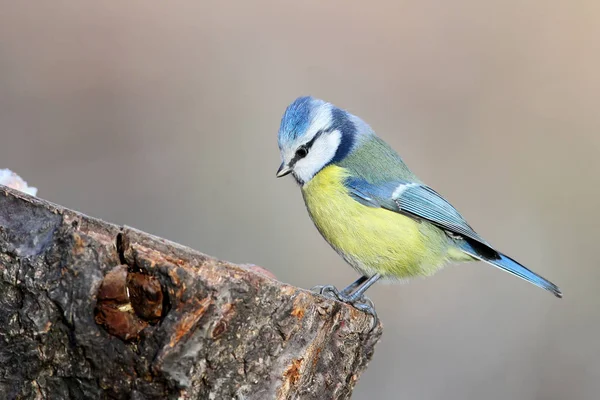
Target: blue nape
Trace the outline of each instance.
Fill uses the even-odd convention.
[[[347,112],[336,107],[332,108],[332,125],[330,129],[335,130],[339,130],[341,134],[341,139],[340,144],[331,163],[336,163],[344,159],[351,151],[354,145],[357,129],[354,123],[349,118]]]

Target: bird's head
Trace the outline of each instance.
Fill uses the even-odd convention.
[[[290,104],[283,115],[278,135],[278,142],[281,155],[282,163],[277,172],[277,178],[292,173],[300,185],[306,183],[323,168],[328,165],[343,160],[353,149],[357,142],[357,137],[368,130],[357,129],[364,124],[359,119],[327,102],[309,97],[300,97]]]

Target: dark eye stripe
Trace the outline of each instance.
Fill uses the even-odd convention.
[[[310,149],[315,142],[318,138],[320,136],[325,132],[328,132],[324,130],[319,130],[310,141],[303,145],[298,148],[294,156],[290,162],[290,166],[294,166],[296,162],[303,158],[307,156]]]
[[[307,142],[304,146],[308,152],[314,143],[322,134],[326,132],[327,131],[321,130],[317,132],[309,142]]]
[[[294,156],[290,162],[290,166],[292,166],[298,161],[303,158],[307,156],[311,148],[315,142],[322,134],[331,132],[335,129],[332,127],[320,130],[314,135],[312,139],[303,145],[298,148]]]

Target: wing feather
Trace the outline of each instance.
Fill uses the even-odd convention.
[[[350,195],[363,204],[372,207],[379,207],[403,214],[419,220],[425,220],[444,230],[451,238],[455,239],[459,248],[472,257],[486,262],[521,278],[551,292],[558,297],[563,297],[560,289],[551,282],[533,272],[509,257],[497,251],[477,234],[454,207],[447,202],[444,198],[432,189],[420,183],[403,181],[399,180],[382,184],[372,184],[361,178],[349,178],[346,182]]]
[[[362,204],[373,207],[379,207],[411,216],[418,219],[427,221],[455,235],[471,239],[492,249],[490,245],[476,233],[455,208],[440,195],[428,186],[418,183],[413,183],[401,180],[374,185],[361,178],[348,178],[345,183],[353,197]]]

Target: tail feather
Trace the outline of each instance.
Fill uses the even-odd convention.
[[[562,298],[562,292],[556,285],[535,273],[511,258],[499,252],[494,251],[492,254],[486,247],[485,251],[478,251],[478,249],[466,240],[463,240],[461,244],[461,249],[470,256],[499,268],[510,273],[535,285],[552,293],[558,298]]]

